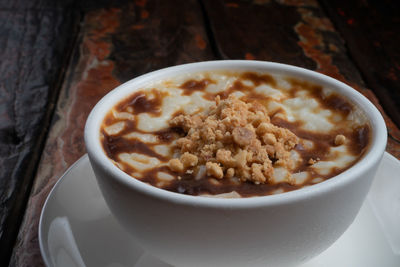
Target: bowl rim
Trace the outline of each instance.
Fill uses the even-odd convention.
[[[130,80],[113,89],[100,100],[91,111],[86,122],[84,133],[85,144],[91,163],[102,167],[102,171],[106,172],[107,176],[125,185],[131,189],[151,197],[174,203],[190,206],[196,206],[222,208],[244,208],[274,205],[297,201],[321,195],[349,184],[357,179],[361,179],[366,172],[371,171],[372,166],[376,166],[381,159],[385,150],[387,139],[387,132],[385,123],[382,116],[376,107],[362,94],[344,83],[323,74],[306,69],[286,64],[263,61],[241,60],[216,60],[184,64],[153,71]],[[165,190],[145,183],[132,177],[115,166],[106,155],[101,145],[99,128],[107,111],[122,99],[156,78],[160,79],[178,75],[211,70],[226,70],[233,71],[237,70],[262,71],[291,76],[333,88],[338,91],[364,111],[370,123],[372,131],[372,139],[368,149],[360,160],[351,167],[338,175],[314,185],[279,194],[246,198],[236,198],[232,199],[216,198],[186,195]]]

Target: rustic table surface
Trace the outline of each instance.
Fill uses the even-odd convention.
[[[400,10],[398,2],[386,0],[329,1],[325,0],[183,0],[179,1],[143,0],[118,1],[96,0],[83,1],[71,0],[56,1],[48,0],[17,0],[0,2],[0,150],[0,266],[44,266],[38,244],[38,221],[43,204],[52,187],[67,168],[85,153],[83,141],[83,127],[89,111],[99,99],[114,87],[134,77],[156,69],[183,63],[219,59],[239,59],[276,61],[315,70],[341,80],[358,90],[372,101],[383,114],[388,128],[388,152],[400,159],[400,21]]]

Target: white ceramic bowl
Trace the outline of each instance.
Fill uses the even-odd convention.
[[[297,67],[275,63],[255,61],[234,61],[205,62],[182,65],[155,71],[126,82],[109,93],[94,107],[87,121],[85,129],[85,141],[89,157],[102,193],[111,211],[117,219],[148,252],[168,263],[178,266],[282,266],[295,265],[306,261],[322,252],[341,236],[356,216],[368,191],[386,146],[387,134],[385,124],[380,114],[373,104],[355,90],[336,80],[321,74]],[[215,69],[232,70],[265,71],[299,78],[334,89],[362,109],[369,119],[372,130],[372,139],[369,149],[362,159],[352,167],[333,178],[315,185],[286,193],[275,195],[241,199],[221,199],[191,196],[170,192],[151,186],[133,178],[116,167],[107,157],[102,148],[99,135],[101,122],[108,111],[122,99],[149,82],[181,74]]]

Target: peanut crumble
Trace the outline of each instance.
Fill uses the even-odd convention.
[[[171,159],[168,164],[170,169],[178,172],[187,171],[200,164],[206,166],[207,175],[220,179],[236,176],[243,182],[250,181],[256,184],[268,183],[274,171],[274,166],[280,166],[290,170],[294,167],[290,156],[290,152],[298,142],[297,136],[289,130],[272,124],[266,109],[262,105],[255,101],[247,103],[230,94],[227,99],[221,101],[219,95],[215,99],[215,105],[211,107],[208,114],[196,115],[178,115],[169,122],[172,127],[180,127],[187,135],[177,140],[176,145],[182,155],[178,158]],[[287,182],[291,182],[289,176]]]

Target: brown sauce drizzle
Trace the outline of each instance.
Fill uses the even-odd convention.
[[[122,102],[118,106],[118,111],[125,111],[129,107],[133,108],[135,114],[145,113],[149,113],[155,116],[159,116],[161,113],[162,100],[167,94],[155,89],[153,89],[150,91],[154,96],[154,98],[150,99],[148,97],[144,92],[140,91],[129,97]]]
[[[161,161],[166,161],[167,159],[157,153],[153,150],[151,145],[143,143],[143,142],[135,138],[131,139],[127,139],[122,136],[118,136],[114,137],[108,136],[103,132],[104,137],[103,140],[103,146],[106,153],[108,157],[116,161],[119,161],[118,156],[122,153],[136,153],[159,159]]]
[[[211,101],[215,101],[214,100],[217,95],[220,96],[220,99],[227,99],[230,94],[236,91],[245,92],[251,92],[253,91],[253,87],[247,86],[243,84],[240,80],[238,80],[234,82],[233,85],[226,90],[222,92],[215,94],[206,94],[206,99]]]
[[[292,185],[288,183],[271,184],[235,183],[228,179],[218,180],[219,186],[212,182],[213,178],[205,175],[199,179],[193,179],[193,174],[181,173],[173,173],[166,165],[142,172],[143,177],[139,180],[154,186],[158,183],[157,173],[161,171],[180,178],[174,180],[167,185],[163,189],[174,192],[191,195],[209,194],[214,195],[235,191],[243,197],[259,196],[273,194],[278,188],[285,192],[294,190],[313,183],[311,178],[301,185]],[[301,129],[302,122],[294,123],[288,122],[272,115],[271,122],[276,125],[290,130],[302,139],[311,140],[314,144],[313,149],[306,149],[299,143],[295,148],[303,160],[293,173],[304,171],[314,173],[308,162],[310,158],[323,160],[327,156],[337,134],[344,134],[349,143],[350,153],[360,158],[368,148],[371,137],[370,125],[364,125],[354,129],[336,129],[327,134],[308,131]],[[162,162],[166,162],[170,159],[155,153],[153,144],[146,144],[136,139],[127,139],[122,136],[133,131],[143,132],[137,129],[136,121],[123,120],[126,124],[125,129],[116,136],[107,136],[103,127],[119,121],[113,118],[112,111],[103,120],[102,141],[103,148],[108,157],[119,162],[117,157],[121,153],[138,153],[159,159]],[[323,95],[322,88],[306,82],[293,79],[288,79],[292,86],[291,95],[299,88],[310,90],[317,101],[325,108],[339,112],[346,117],[353,109],[352,104],[342,97],[334,94],[327,96]],[[140,91],[125,99],[116,106],[117,111],[124,112],[132,106],[134,115],[146,112],[159,117],[162,100],[165,95],[154,89],[152,93],[155,97],[149,100],[144,92]],[[235,91],[247,92],[244,98],[248,101],[256,100],[263,104],[268,102],[268,97],[255,92],[251,86],[247,86],[238,79],[230,88],[219,94],[222,100],[226,98]],[[154,133],[159,141],[156,145],[161,144],[168,144],[185,134],[178,128],[168,128]],[[241,79],[250,80],[257,86],[263,84],[277,85],[276,80],[271,75],[246,72],[240,75]],[[184,90],[184,95],[190,95],[195,91],[204,91],[210,83],[215,83],[209,79],[187,81],[179,87]],[[344,169],[334,169],[327,175],[317,175],[322,179],[326,180],[351,167],[352,164]],[[136,172],[131,166],[124,164],[124,172],[131,173]],[[205,93],[205,99],[214,100],[216,94]],[[183,112],[177,111],[174,116]]]
[[[351,140],[352,139],[356,141],[352,142],[351,141],[350,150],[353,154],[354,155],[361,155],[368,146],[369,142],[371,138],[370,128],[368,125],[364,125],[355,129],[350,136]]]
[[[157,136],[160,143],[161,144],[168,144],[180,137],[184,136],[184,133],[181,128],[168,128],[166,129],[161,131],[155,132],[156,136]]]
[[[345,116],[347,116],[353,109],[352,105],[344,98],[338,95],[334,94],[328,96],[324,96],[321,89],[317,90],[314,90],[314,96],[319,99],[322,106],[328,109],[333,110],[340,112]]]
[[[204,79],[199,81],[195,80],[191,80],[187,81],[180,86],[181,89],[185,89],[185,91],[183,95],[190,95],[195,91],[201,91],[205,89],[210,83],[215,83],[209,79]]]
[[[197,195],[206,194],[215,195],[235,191],[243,197],[249,197],[259,195],[267,195],[271,194],[276,190],[282,188],[285,192],[295,190],[301,187],[292,185],[287,183],[283,183],[274,185],[268,184],[263,184],[257,185],[253,183],[247,182],[242,183],[238,185],[233,184],[230,180],[219,180],[220,185],[216,185],[210,181],[215,178],[206,177],[195,181],[187,180],[183,179],[179,181],[174,181],[167,190],[180,193],[191,195]]]
[[[278,84],[277,83],[276,81],[271,75],[267,74],[260,74],[252,72],[246,72],[241,75],[241,78],[252,81],[256,86],[257,86],[264,83],[264,84],[268,84],[274,87]]]

